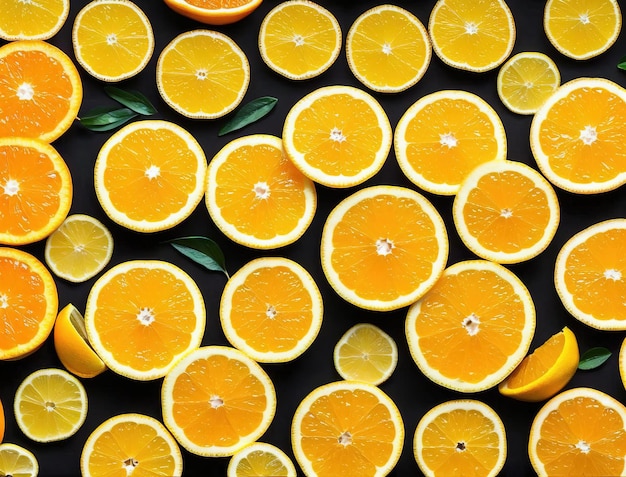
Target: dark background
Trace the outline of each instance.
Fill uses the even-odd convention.
[[[178,264],[198,282],[207,304],[207,324],[203,345],[228,344],[220,328],[218,310],[220,296],[227,277],[220,273],[207,271],[163,244],[164,240],[187,235],[203,235],[214,239],[225,252],[228,271],[232,274],[251,259],[261,256],[286,256],[302,264],[316,279],[324,298],[326,316],[317,339],[301,357],[286,364],[262,365],[276,385],[278,404],[275,419],[261,440],[273,443],[293,457],[290,440],[291,418],[299,402],[316,386],[340,379],[333,366],[332,350],[339,337],[356,322],[372,322],[393,336],[399,348],[398,366],[391,378],[380,387],[396,402],[404,420],[406,435],[403,453],[391,476],[421,475],[412,453],[414,427],[427,410],[441,402],[465,397],[479,399],[492,406],[504,421],[509,449],[502,476],[533,475],[527,453],[527,441],[531,423],[541,404],[524,403],[501,397],[496,389],[466,396],[443,388],[425,378],[411,359],[404,334],[405,309],[385,313],[364,311],[345,302],[331,289],[322,272],[319,257],[320,232],[329,210],[357,188],[333,189],[318,186],[318,208],[311,227],[297,243],[277,250],[259,251],[236,245],[218,231],[202,202],[185,222],[166,232],[148,235],[132,232],[114,224],[106,217],[96,198],[93,185],[93,166],[98,150],[111,133],[91,133],[76,123],[54,144],[69,165],[74,181],[74,197],[71,213],[87,213],[100,219],[110,228],[116,244],[110,266],[131,259],[161,259]],[[346,84],[362,87],[348,69],[344,48],[335,64],[320,77],[297,83],[273,73],[260,59],[257,44],[258,30],[264,15],[280,1],[267,0],[250,16],[233,25],[217,27],[203,25],[172,12],[161,0],[134,0],[149,17],[155,32],[155,50],[151,61],[142,73],[117,85],[145,93],[160,112],[154,117],[176,122],[190,131],[202,145],[208,160],[238,134],[266,133],[280,136],[285,115],[297,100],[315,88],[327,85]],[[189,120],[174,112],[161,99],[156,88],[155,69],[159,53],[177,34],[197,28],[216,29],[232,37],[245,50],[251,64],[251,82],[243,103],[267,94],[280,98],[277,107],[268,117],[238,132],[219,138],[216,133],[228,118],[213,120]],[[553,241],[545,252],[533,260],[509,267],[528,286],[537,307],[537,327],[531,350],[567,325],[575,332],[582,352],[593,346],[605,346],[614,353],[601,368],[588,372],[578,371],[567,387],[588,386],[604,391],[626,403],[626,392],[620,380],[617,355],[625,332],[600,332],[578,322],[565,311],[553,287],[553,266],[558,249],[575,233],[601,220],[623,216],[624,189],[608,193],[586,196],[557,191],[561,207],[561,223]],[[161,380],[142,382],[129,380],[109,371],[93,379],[82,379],[89,397],[89,416],[77,434],[64,441],[46,444],[31,442],[17,427],[12,411],[13,396],[19,384],[29,373],[43,367],[61,367],[50,337],[39,351],[19,361],[0,362],[0,398],[5,406],[6,430],[4,441],[19,444],[31,450],[40,462],[40,476],[78,476],[81,449],[89,433],[104,420],[119,413],[139,412],[161,419],[160,396]],[[496,91],[497,70],[479,74],[461,71],[445,66],[434,54],[428,70],[419,83],[405,92],[390,95],[374,94],[388,114],[393,128],[405,110],[420,96],[442,89],[464,89],[480,95],[497,110],[507,131],[509,158],[535,166],[528,140],[531,117],[512,114],[501,104]],[[516,22],[517,36],[513,52],[538,51],[546,53],[558,64],[563,82],[582,76],[601,76],[626,86],[626,73],[615,66],[626,51],[623,33],[613,47],[597,58],[578,63],[563,56],[550,45],[542,28],[544,0],[508,0]],[[459,240],[451,219],[452,198],[424,193],[435,205],[447,223],[450,242],[449,264],[474,257]],[[383,2],[371,0],[318,1],[339,19],[344,40],[351,23],[365,10]],[[224,476],[229,459],[199,457],[183,451],[185,476]],[[81,114],[95,107],[116,105],[103,91],[105,84],[91,77],[79,67],[85,88]],[[79,285],[57,280],[61,308],[70,302],[83,312],[89,290],[95,278]],[[382,171],[363,185],[394,184],[415,188],[402,174],[392,151]],[[71,28],[77,12],[87,1],[72,0],[71,12],[62,30],[49,41],[74,57],[71,42]],[[435,0],[395,2],[413,12],[426,26]],[[43,259],[44,241],[21,248]]]

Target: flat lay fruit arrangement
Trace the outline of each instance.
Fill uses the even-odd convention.
[[[318,477],[583,475],[601,477],[626,475],[626,125],[626,51],[620,6],[616,0],[445,0],[381,2],[373,0],[0,0],[0,477],[135,476]]]

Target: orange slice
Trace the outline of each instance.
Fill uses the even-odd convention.
[[[626,338],[624,338],[620,347],[618,358],[618,362],[620,377],[623,385],[626,390]]]
[[[237,243],[256,249],[273,249],[293,243],[301,237],[312,222],[317,207],[317,196],[314,183],[300,172],[284,154],[281,138],[269,135],[256,134],[235,139],[224,146],[210,161],[207,172],[205,202],[211,218],[224,234]]]
[[[181,356],[200,345],[205,328],[206,314],[203,297],[198,287],[191,277],[175,265],[166,262],[151,260],[136,260],[121,263],[110,269],[95,282],[88,295],[84,319],[89,341],[106,365],[118,374],[137,380],[150,380],[163,377]]]
[[[253,360],[234,348],[219,346],[205,346],[189,353],[181,359],[165,377],[162,388],[162,406],[164,422],[180,444],[191,453],[204,456],[231,456],[260,438],[272,422],[276,408],[276,396],[273,384],[266,372]]]
[[[320,386],[311,391],[298,406],[293,417],[291,437],[293,450],[297,461],[307,476],[328,477],[335,477],[339,475],[357,475],[363,477],[382,477],[388,475],[395,466],[401,454],[404,438],[404,425],[399,411],[392,399],[377,387],[369,384],[346,381],[341,381]]]
[[[39,465],[37,459],[33,453],[21,446],[10,443],[0,444],[0,473],[7,476],[36,477],[39,475]]]
[[[626,286],[622,272],[626,269],[626,259],[622,252],[626,246],[626,219],[613,219],[594,224],[575,234],[563,245],[556,258],[554,274],[555,287],[564,306],[576,319],[594,328],[604,330],[626,330],[626,311],[624,307],[624,296],[626,296]]]
[[[221,25],[234,23],[239,21],[252,13],[255,9],[259,7],[263,0],[164,0],[165,4],[179,14],[203,23],[213,25]]]
[[[382,311],[402,308],[416,301],[433,286],[445,268],[448,255],[448,238],[444,222],[434,206],[423,196],[415,191],[403,187],[378,185],[362,189],[352,194],[338,204],[329,214],[323,228],[320,251],[323,270],[333,289],[347,301],[362,308]]]
[[[462,183],[453,203],[453,217],[456,228],[464,244],[477,255],[482,258],[500,263],[517,263],[531,259],[543,252],[551,242],[558,228],[560,217],[560,208],[556,194],[550,183],[537,171],[521,162],[508,161],[493,161],[477,166]]]
[[[360,89],[349,86],[328,86],[317,89],[303,97],[290,109],[285,120],[283,130],[283,140],[286,153],[294,163],[306,176],[319,183],[329,187],[348,187],[358,185],[375,175],[382,167],[390,150],[392,138],[392,132],[388,117],[382,107],[375,98]]]
[[[71,207],[73,192],[72,180],[68,166],[55,148],[44,142],[36,139],[11,137],[7,138],[0,137],[0,211],[0,244],[17,245],[29,244],[46,238],[64,221]]]
[[[556,186],[573,193],[588,194],[604,192],[615,189],[626,182],[626,130],[621,126],[626,119],[626,89],[604,78],[578,78],[565,83],[553,93],[534,116],[530,128],[530,140],[532,152],[541,172]]]
[[[70,8],[70,0],[49,0],[45,2],[27,1],[16,1],[8,0],[0,3],[0,38],[11,41],[18,40],[46,40],[57,34],[64,24],[68,16]]]
[[[1,400],[0,403],[0,442],[1,444],[4,437],[5,429],[5,417],[4,410]]]
[[[400,167],[409,180],[422,189],[436,194],[455,195],[467,175],[479,164],[495,160],[502,161],[506,159],[507,145],[505,130],[501,120],[496,112],[488,103],[478,96],[470,92],[458,90],[443,90],[421,97],[408,108],[399,120],[394,133],[394,146],[397,160]]]
[[[0,360],[14,359],[23,357],[38,349],[50,334],[53,328],[58,309],[58,297],[56,285],[51,274],[37,258],[26,252],[11,248],[0,248],[0,322],[2,326],[0,330]]]
[[[267,443],[259,442],[255,442],[245,447],[232,456],[229,462],[227,470],[227,477],[297,477],[296,469],[292,461],[282,450],[275,446]]]
[[[486,260],[470,260],[456,263],[447,268],[443,275],[425,296],[409,308],[406,321],[406,334],[411,354],[418,367],[428,378],[444,387],[461,392],[477,392],[494,387],[507,377],[525,357],[532,341],[535,328],[535,308],[532,298],[524,284],[513,273],[503,266]]]
[[[350,69],[357,79],[367,87],[375,91],[389,93],[401,92],[416,84],[425,74],[431,59],[432,49],[427,30],[417,17],[403,8],[388,4],[377,6],[363,13],[355,20],[347,34],[346,43],[346,55]]]

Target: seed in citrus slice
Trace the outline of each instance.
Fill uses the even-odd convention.
[[[180,34],[164,47],[158,59],[156,73],[158,90],[164,101],[177,112],[189,118],[204,119],[214,119],[225,115],[235,109],[242,100],[248,88],[250,77],[250,67],[246,55],[231,38],[220,32],[205,30],[193,30]]]
[[[4,443],[0,445],[0,475],[8,476],[31,477],[37,477],[39,473],[39,464],[34,454],[30,451],[18,445],[10,443]]]
[[[113,247],[113,239],[111,234],[104,224],[95,218],[84,214],[74,214],[67,217],[59,227],[47,238],[45,246],[45,260],[47,265],[56,276],[76,283],[83,282],[95,276],[106,267],[112,257]]]
[[[602,330],[626,330],[626,311],[624,307],[624,296],[626,296],[626,287],[623,274],[626,269],[626,258],[623,251],[626,247],[626,219],[613,219],[594,224],[575,234],[563,245],[556,258],[554,277],[556,290],[565,308],[578,320],[594,328]]]
[[[262,0],[164,0],[165,4],[179,14],[203,23],[213,25],[222,25],[234,23],[241,20],[252,13],[262,2]]]
[[[273,420],[276,408],[276,395],[272,381],[260,365],[239,350],[222,346],[206,346],[190,352],[178,361],[163,381],[161,396],[164,422],[180,444],[191,453],[204,456],[231,456],[263,435]]]
[[[104,477],[112,475],[113,469],[120,475],[143,475],[157,477],[181,477],[183,469],[183,460],[178,444],[163,424],[155,418],[146,415],[134,413],[127,413],[110,417],[93,430],[85,442],[80,458],[81,473],[85,476],[96,477]]]
[[[360,323],[350,328],[340,339],[335,346],[333,356],[335,369],[343,379],[378,385],[387,380],[392,374],[396,367],[398,356],[397,346],[393,338],[378,327],[369,323]]]
[[[294,80],[300,80],[312,78],[325,72],[336,60],[340,52],[342,43],[341,30],[338,22],[331,12],[317,4],[308,0],[291,0],[280,3],[269,12],[262,21],[259,31],[259,50],[262,59],[269,68],[281,75]]]
[[[507,446],[505,429],[502,421],[496,412],[489,406],[481,401],[460,399],[444,402],[430,409],[419,421],[414,436],[413,448],[414,456],[422,472],[428,477],[440,477],[474,475],[489,477],[497,476],[505,463],[507,452]]]
[[[377,6],[361,14],[353,23],[348,32],[346,40],[346,55],[350,69],[357,79],[368,88],[378,92],[393,93],[404,91],[418,82],[426,72],[432,55],[432,49],[427,30],[419,19],[407,10],[394,5],[385,4]]]
[[[154,49],[154,34],[148,17],[136,4],[128,0],[93,0],[83,7],[76,16],[72,31],[72,44],[77,61],[89,74],[102,81],[116,82],[133,77],[143,70],[151,59]]]
[[[52,276],[45,266],[34,256],[21,250],[10,248],[0,248],[0,321],[2,325],[0,329],[0,360],[4,360],[20,358],[32,353],[40,347],[52,331],[58,308],[58,297],[57,288]]]
[[[469,2],[465,0],[438,0],[431,12],[428,26],[433,48],[437,56],[445,63],[456,68],[476,72],[483,72],[491,70],[502,64],[510,54],[515,43],[516,31],[513,15],[504,0],[486,0],[478,2]]]
[[[0,78],[4,78],[0,85],[0,137],[18,136],[38,138],[46,142],[52,142],[68,130],[76,118],[82,101],[83,93],[82,83],[78,71],[70,58],[60,49],[44,41],[34,40],[22,40],[8,43],[0,47]]]
[[[190,276],[177,266],[166,262],[154,260],[134,260],[121,263],[108,270],[95,282],[88,295],[84,319],[89,342],[107,366],[118,374],[137,380],[150,380],[163,377],[183,354],[199,347],[204,333],[206,318],[205,304],[199,288]]]
[[[530,128],[530,140],[532,152],[539,168],[546,178],[556,186],[573,193],[590,194],[604,192],[615,189],[626,182],[626,130],[621,126],[626,119],[626,89],[604,78],[578,78],[565,83],[553,93],[534,116]]]
[[[255,442],[245,447],[233,455],[229,462],[227,470],[227,477],[297,477],[296,469],[290,458],[279,448],[271,444],[260,442]]]
[[[53,333],[55,350],[59,359],[65,368],[73,374],[82,378],[89,378],[94,377],[102,373],[107,369],[104,363],[89,344],[87,333],[85,328],[83,316],[74,305],[70,303],[63,308],[59,313],[56,319]]]
[[[70,0],[48,0],[44,2],[4,0],[0,4],[0,38],[11,41],[18,40],[46,40],[57,34],[64,24],[68,16],[70,8]]]
[[[19,245],[34,243],[47,237],[64,221],[71,207],[73,192],[72,178],[68,166],[55,148],[49,144],[37,139],[12,137],[6,138],[0,137],[0,215],[0,244]]]
[[[619,5],[617,0],[547,0],[544,9],[543,24],[546,35],[551,44],[561,53],[566,56],[578,60],[586,60],[602,54],[614,44],[618,37],[621,29],[622,17]]]
[[[329,214],[323,228],[321,243],[321,256],[323,271],[334,290],[347,301],[362,308],[382,311],[402,308],[416,301],[433,286],[445,268],[448,255],[448,237],[444,222],[435,207],[423,196],[417,192],[404,187],[378,185],[359,190],[340,202]]]
[[[453,195],[457,193],[460,185],[469,173],[480,164],[495,160],[502,161],[506,159],[507,143],[504,126],[496,111],[483,99],[470,92],[458,90],[441,90],[422,97],[415,102],[407,109],[398,122],[394,135],[394,146],[397,160],[400,167],[409,180],[422,189],[436,194]]]
[[[273,249],[293,243],[302,236],[312,222],[317,204],[317,196],[314,183],[297,169],[284,153],[282,139],[270,135],[256,134],[237,138],[225,145],[210,161],[207,172],[205,202],[211,218],[224,234],[237,243],[256,249]]]
[[[299,264],[289,259],[280,257],[262,257],[249,262],[237,271],[227,282],[222,293],[220,304],[220,317],[223,331],[231,344],[255,360],[261,362],[285,362],[295,359],[307,350],[316,337],[322,324],[323,312],[322,296],[312,276]]]
[[[385,477],[395,466],[400,456],[404,441],[404,425],[399,411],[392,399],[377,387],[370,384],[346,381],[326,384],[316,388],[307,395],[298,406],[293,417],[291,435],[294,454],[305,475],[320,477],[335,477],[341,475],[367,477]]]
[[[290,109],[285,120],[283,130],[283,142],[286,153],[294,163],[306,176],[319,183],[329,187],[351,187],[362,183],[376,174],[382,167],[390,150],[392,139],[392,129],[385,111],[374,97],[362,90],[349,86],[335,86],[321,87],[303,97]]]
[[[556,194],[551,185],[540,173],[523,163],[508,160],[504,161],[492,161],[477,166],[462,183],[454,199],[453,208],[453,219],[460,237],[466,246],[481,258],[500,263],[517,263],[531,259],[543,252],[551,242],[557,230],[560,219],[560,208]]]
[[[418,367],[428,378],[444,387],[461,392],[477,392],[494,387],[507,377],[526,356],[534,334],[536,320],[534,303],[528,290],[521,280],[504,266],[485,260],[469,260],[456,263],[448,267],[443,275],[424,297],[409,308],[406,321],[406,334],[411,354]]]
[[[88,403],[86,391],[81,382],[75,377],[64,370],[52,368],[38,370],[28,375],[19,386],[15,394],[14,403],[14,412],[18,426],[27,437],[38,442],[50,442],[64,440],[75,434],[80,428],[86,419]]]
[[[204,195],[206,175],[206,157],[198,141],[185,129],[172,122],[161,120],[143,120],[134,122],[115,132],[101,147],[96,160],[94,174],[95,188],[98,199],[107,215],[115,222],[132,230],[149,233],[169,229],[185,220],[195,209]]]
[[[568,390],[560,393],[548,401],[539,411],[535,417],[531,427],[528,448],[531,463],[538,476],[543,477],[558,475],[593,475],[612,476],[623,475],[626,471],[626,408],[622,403],[605,393],[594,389],[581,387]]]

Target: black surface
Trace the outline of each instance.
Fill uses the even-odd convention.
[[[92,133],[76,124],[54,144],[71,168],[75,191],[71,213],[86,213],[101,219],[112,231],[116,245],[110,266],[129,259],[163,259],[181,266],[198,282],[207,304],[207,325],[203,345],[228,344],[220,328],[218,313],[220,295],[226,280],[225,275],[206,271],[161,242],[166,239],[187,235],[204,235],[215,239],[224,250],[231,275],[253,257],[281,255],[294,259],[311,272],[320,287],[325,303],[325,317],[319,336],[307,352],[294,362],[263,366],[275,383],[278,401],[276,418],[261,440],[277,445],[293,457],[290,440],[291,417],[299,401],[316,386],[339,379],[332,364],[332,348],[341,335],[357,322],[372,322],[387,331],[398,343],[399,361],[394,375],[380,387],[397,403],[404,420],[406,435],[403,453],[391,476],[421,475],[411,451],[416,424],[428,409],[441,402],[464,397],[479,399],[493,407],[503,420],[507,431],[508,453],[502,476],[533,475],[527,454],[527,440],[532,419],[542,404],[523,403],[501,397],[495,389],[469,396],[453,392],[432,383],[420,373],[409,354],[404,333],[405,308],[396,312],[377,313],[361,310],[346,303],[331,289],[320,268],[319,251],[321,228],[330,209],[357,189],[330,189],[318,186],[318,207],[314,221],[304,236],[294,244],[274,251],[258,251],[235,245],[218,231],[202,202],[187,221],[166,232],[146,236],[123,229],[110,221],[99,206],[93,187],[93,166],[97,152],[110,133]],[[266,0],[251,16],[231,26],[209,27],[173,13],[161,0],[134,0],[149,16],[157,38],[153,57],[146,69],[134,78],[120,83],[119,87],[139,90],[148,96],[160,112],[155,117],[173,121],[188,129],[200,142],[209,160],[224,144],[241,134],[266,133],[280,136],[285,115],[299,98],[321,85],[348,84],[361,87],[348,69],[344,49],[335,64],[321,76],[304,82],[294,82],[278,76],[262,63],[257,46],[258,29],[264,16],[279,0]],[[217,132],[227,118],[211,121],[185,119],[162,102],[155,85],[155,66],[159,52],[179,33],[198,28],[216,29],[232,37],[245,51],[251,63],[251,82],[244,103],[262,95],[275,95],[281,100],[270,116],[239,132],[218,138]],[[602,368],[589,372],[578,371],[567,387],[588,386],[604,391],[626,403],[626,394],[619,377],[617,355],[624,333],[595,331],[569,316],[559,301],[553,286],[553,270],[556,253],[571,235],[600,220],[624,216],[624,189],[584,197],[557,190],[561,208],[561,223],[553,242],[543,254],[528,262],[508,267],[528,286],[537,306],[537,327],[531,350],[567,324],[576,334],[581,351],[594,346],[607,346],[614,354]],[[139,412],[161,419],[160,398],[161,381],[135,382],[108,371],[99,377],[82,380],[89,396],[88,419],[76,435],[59,443],[39,444],[30,441],[18,429],[11,411],[14,392],[27,374],[42,367],[61,367],[50,338],[37,353],[18,361],[0,363],[0,397],[5,407],[7,429],[4,441],[20,444],[32,451],[40,461],[40,476],[79,476],[79,458],[83,444],[92,430],[106,418],[120,413]],[[434,54],[428,70],[420,82],[406,92],[392,95],[374,94],[388,113],[393,128],[404,111],[419,97],[440,89],[464,89],[480,95],[496,109],[505,124],[510,158],[535,166],[528,140],[531,117],[512,114],[499,101],[496,91],[496,70],[478,75],[445,66]],[[615,67],[626,51],[623,33],[615,46],[598,58],[579,63],[560,54],[549,44],[542,27],[544,0],[509,0],[518,33],[513,53],[538,50],[549,55],[559,66],[563,82],[581,76],[601,76],[626,85],[626,73]],[[452,198],[425,194],[445,218],[450,239],[449,264],[474,256],[461,244],[451,221]],[[382,2],[370,0],[318,1],[338,17],[344,38],[350,25],[361,12]],[[201,458],[183,451],[185,476],[225,476],[228,458]],[[81,113],[94,107],[114,104],[104,93],[103,84],[80,69],[85,92]],[[57,280],[61,307],[71,302],[82,311],[93,280],[78,285]],[[395,184],[415,188],[403,175],[392,152],[382,170],[366,184]],[[50,41],[74,57],[71,45],[71,28],[76,13],[87,1],[72,0],[72,9],[64,28]],[[434,1],[404,1],[395,2],[415,13],[426,26]],[[43,260],[43,242],[23,247]]]

